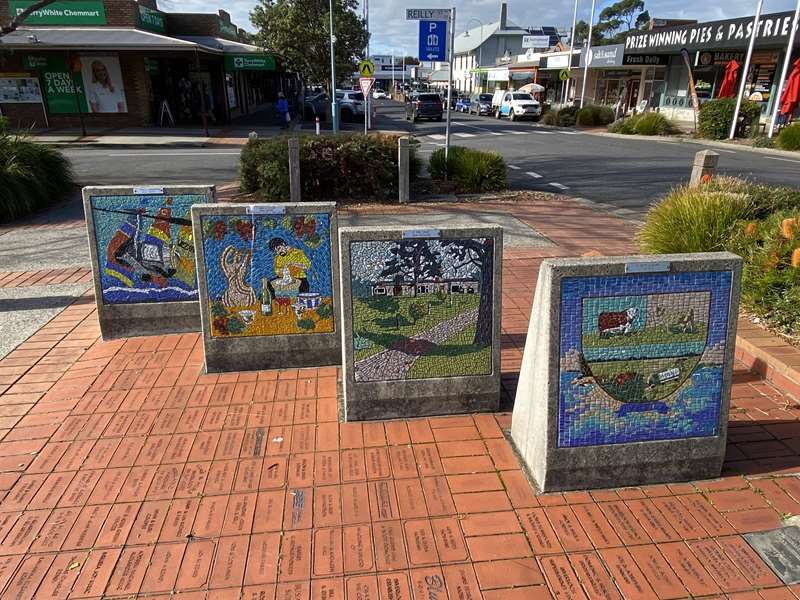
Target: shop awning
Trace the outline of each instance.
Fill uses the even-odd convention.
[[[85,28],[72,27],[62,28],[44,27],[40,28],[21,28],[0,38],[0,48],[8,48],[32,50],[131,50],[135,49],[148,50],[198,50],[217,53],[221,51],[189,41],[132,28],[89,27]]]
[[[221,51],[226,54],[264,54],[262,49],[254,45],[212,36],[175,36],[177,39],[201,45],[216,51]]]

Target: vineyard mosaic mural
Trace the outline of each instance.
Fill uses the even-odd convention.
[[[198,298],[190,209],[193,204],[205,202],[205,196],[192,194],[169,195],[94,196],[90,199],[96,239],[103,303],[108,304],[130,304],[158,302],[192,301]]]
[[[330,219],[328,213],[281,216],[248,215],[202,216],[202,226],[212,337],[267,336],[334,332],[332,293]]]
[[[484,375],[492,374],[493,281],[494,243],[492,238],[469,239],[406,239],[394,241],[354,241],[350,243],[354,365],[355,380],[359,382]]]
[[[713,436],[718,433],[732,273],[725,271],[696,272],[598,277],[566,278],[561,283],[562,307],[560,330],[559,447],[570,447]]]

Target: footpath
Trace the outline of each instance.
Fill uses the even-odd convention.
[[[552,242],[506,248],[503,263],[502,353],[503,413],[339,424],[336,367],[203,375],[199,333],[102,342],[86,271],[74,266],[0,272],[0,291],[22,286],[41,299],[51,285],[84,285],[0,359],[0,597],[17,599],[122,597],[208,599],[442,599],[528,600],[557,598],[798,600],[800,585],[786,586],[749,546],[742,534],[774,528],[800,512],[800,382],[750,352],[741,339],[757,349],[781,345],[780,340],[742,324],[732,395],[727,457],[720,480],[539,495],[531,488],[504,434],[508,431],[539,263],[547,257],[634,253],[635,224],[568,199],[521,193],[519,201],[413,205],[403,210],[419,218],[430,213],[458,215],[466,210],[509,214]],[[342,210],[348,216],[397,217],[397,206],[365,206]],[[17,230],[34,233],[48,226],[40,224]],[[1,297],[0,312],[16,309]]]

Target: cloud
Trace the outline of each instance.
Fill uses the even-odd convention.
[[[249,14],[257,3],[253,0],[158,0],[158,8],[166,12],[195,13],[201,13],[216,14],[221,7],[230,14],[232,23],[248,31],[254,32],[254,29],[250,21]]]

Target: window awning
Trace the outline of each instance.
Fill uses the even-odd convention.
[[[94,27],[79,28],[75,27],[56,28],[52,27],[42,27],[40,28],[21,28],[0,38],[0,48],[35,50],[41,51],[47,50],[179,50],[201,51],[211,53],[224,53],[221,50],[186,40],[132,28]]]
[[[176,39],[198,44],[209,48],[216,51],[221,51],[226,54],[264,54],[262,49],[254,45],[212,36],[175,36]]]

